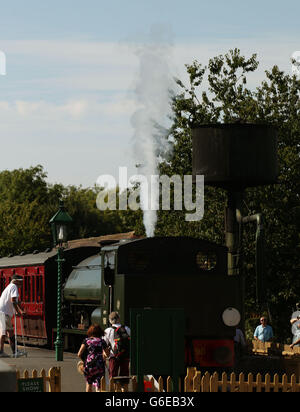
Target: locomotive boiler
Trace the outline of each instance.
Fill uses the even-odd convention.
[[[63,322],[66,346],[70,349],[76,350],[87,330],[91,324],[100,323],[101,311],[101,280],[102,276],[101,263],[101,257],[99,253],[84,260],[74,267],[65,284],[63,294],[64,299],[63,316]]]

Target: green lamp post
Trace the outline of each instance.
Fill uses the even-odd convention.
[[[60,201],[59,209],[57,213],[52,217],[50,221],[52,232],[53,237],[54,247],[57,247],[58,276],[57,291],[57,337],[55,342],[56,356],[56,361],[63,361],[63,351],[62,328],[62,263],[64,262],[63,253],[63,244],[67,242],[67,230],[68,226],[72,223],[72,219],[65,209],[63,201]]]

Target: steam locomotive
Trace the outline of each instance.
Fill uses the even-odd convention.
[[[129,324],[131,308],[179,308],[185,311],[185,348],[186,364],[204,367],[223,367],[232,366],[234,361],[234,338],[237,324],[243,327],[244,313],[243,306],[244,298],[243,277],[240,272],[243,225],[253,221],[257,223],[256,249],[257,285],[257,302],[261,303],[264,288],[263,275],[263,228],[261,215],[241,216],[243,194],[247,187],[273,184],[277,182],[278,171],[277,148],[277,132],[270,125],[237,123],[193,126],[193,176],[205,175],[205,184],[225,189],[229,194],[225,214],[225,247],[204,240],[185,237],[158,237],[142,239],[114,240],[95,249],[90,247],[65,250],[63,312],[65,346],[69,348],[76,347],[90,324],[96,322],[105,328],[108,324],[108,314],[114,310],[119,311],[124,323]],[[24,277],[22,298],[28,317],[25,326],[27,338],[40,338],[45,343],[51,344],[55,333],[56,303],[56,280],[55,251],[49,251],[42,254],[36,254],[0,259],[0,292],[6,286],[14,272]]]
[[[152,308],[183,308],[185,313],[185,348],[186,364],[197,365],[204,367],[232,366],[234,359],[234,343],[235,327],[243,318],[243,290],[241,276],[228,276],[227,260],[228,248],[199,239],[184,237],[156,237],[132,240],[108,241],[100,247],[82,247],[65,250],[63,301],[63,333],[65,340],[65,349],[77,349],[91,323],[98,323],[104,328],[108,326],[108,314],[116,309],[125,323],[129,324],[130,309],[147,307]],[[0,285],[2,291],[14,273],[21,275],[24,279],[21,297],[27,315],[24,321],[25,334],[28,339],[42,344],[53,345],[56,329],[56,279],[57,267],[55,250],[47,252],[0,259]]]

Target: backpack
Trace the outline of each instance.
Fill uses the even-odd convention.
[[[113,327],[114,331],[114,341],[115,343],[113,351],[115,357],[119,359],[129,359],[130,349],[130,337],[127,332],[125,326],[120,326],[118,327]]]

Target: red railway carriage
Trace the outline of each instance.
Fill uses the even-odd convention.
[[[0,294],[10,282],[13,275],[18,274],[24,278],[23,286],[20,289],[20,296],[23,310],[27,313],[24,319],[24,334],[26,339],[34,343],[43,344],[51,344],[52,334],[52,330],[56,327],[57,281],[57,271],[56,250],[9,257],[0,258]],[[84,259],[97,253],[100,251],[100,247],[92,246],[74,248],[66,249],[64,253],[65,261],[63,267],[63,283],[67,278],[74,267]],[[18,334],[21,335],[20,325],[17,321]]]
[[[44,264],[46,260],[52,257],[50,252],[45,254],[33,255],[26,255],[26,261],[19,256],[12,258],[7,258],[10,267],[1,267],[0,276],[1,293],[6,286],[10,283],[11,277],[15,274],[22,276],[24,280],[23,285],[19,291],[23,309],[26,313],[26,317],[24,319],[24,330],[27,338],[45,341],[47,338],[45,319],[45,268]],[[0,265],[5,264],[4,259],[0,259]],[[18,264],[22,264],[24,266],[15,266]],[[25,266],[28,262],[31,266]],[[34,261],[36,257],[38,261]],[[21,327],[18,324],[18,329]]]

